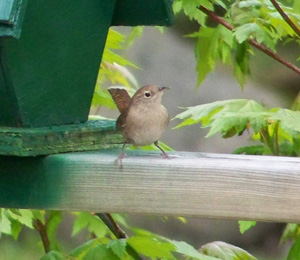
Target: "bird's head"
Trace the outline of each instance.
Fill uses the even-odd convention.
[[[170,89],[167,87],[161,87],[157,85],[146,85],[148,86],[141,87],[134,95],[131,100],[133,104],[141,104],[145,106],[149,106],[156,104],[161,104],[162,96],[165,89]]]

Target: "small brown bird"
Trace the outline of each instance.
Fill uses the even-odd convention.
[[[158,140],[168,125],[170,120],[167,110],[161,103],[164,90],[169,88],[155,85],[148,85],[140,88],[131,98],[125,89],[111,87],[108,90],[121,113],[117,120],[117,129],[120,130],[125,139],[122,149],[122,152],[118,159],[121,160],[124,156],[124,149],[126,144],[132,144],[138,146],[151,145],[153,142],[162,152],[164,157],[168,158],[168,156],[164,150],[158,145]]]

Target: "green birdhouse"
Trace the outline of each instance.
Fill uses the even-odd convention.
[[[34,155],[51,153],[51,151],[38,152],[33,143],[38,142],[40,147],[46,144],[39,140],[59,140],[51,134],[56,131],[62,139],[68,139],[65,134],[69,131],[67,125],[72,125],[70,132],[76,129],[78,136],[82,136],[82,130],[87,128],[79,125],[87,120],[97,76],[109,27],[119,25],[135,26],[140,25],[171,25],[173,16],[171,0],[46,0],[6,0],[0,2],[0,147],[0,154],[19,155]],[[54,147],[52,151],[61,152]],[[102,123],[97,127],[102,129]],[[23,146],[23,150],[16,151]],[[109,129],[113,130],[113,126]]]

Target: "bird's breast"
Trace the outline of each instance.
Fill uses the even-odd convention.
[[[149,145],[158,140],[168,125],[169,121],[168,113],[165,107],[160,106],[156,109],[149,110],[145,109],[140,110],[134,109],[130,109],[127,116],[125,125],[122,131],[123,135],[128,142],[138,146]]]

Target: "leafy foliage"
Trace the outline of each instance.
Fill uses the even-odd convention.
[[[243,234],[252,227],[254,227],[256,225],[256,221],[240,221],[238,222],[239,224],[239,228],[241,233]]]
[[[290,250],[288,255],[287,260],[295,260],[299,259],[300,251],[300,235],[296,240],[294,244],[292,246]]]
[[[74,213],[78,216],[74,223],[73,227],[72,236],[76,235],[81,231],[86,228],[87,228],[89,232],[93,234],[97,237],[103,237],[106,235],[108,231],[106,227],[102,221],[96,216],[92,215],[91,213],[85,212],[82,212],[78,213]]]
[[[235,246],[223,242],[217,241],[218,242],[213,242],[205,245],[201,247],[200,252],[216,257],[219,259],[230,260],[257,260],[256,258],[244,250]]]
[[[290,224],[287,224],[284,231],[280,242],[283,243],[287,242],[289,240],[295,240],[299,237],[300,233],[300,226],[298,224],[292,223],[288,223]]]
[[[72,259],[67,256],[57,251],[50,251],[50,252],[46,254],[46,255],[41,258],[41,260],[63,260]]]
[[[293,38],[300,44],[298,40],[299,36],[296,33],[287,23],[274,7],[270,1],[264,0],[239,0],[233,1],[217,0],[213,1],[203,0],[175,0],[174,5],[174,10],[176,14],[182,12],[192,20],[199,23],[199,31],[190,36],[198,38],[195,45],[195,56],[197,64],[196,69],[198,76],[197,86],[201,84],[209,72],[213,71],[217,61],[221,61],[226,64],[234,64],[233,73],[242,87],[245,85],[246,77],[250,72],[249,62],[250,56],[253,52],[248,42],[249,39],[254,40],[259,44],[265,45],[269,50],[276,51],[279,42],[284,43],[288,42]],[[223,11],[214,13],[223,13],[222,19],[232,30],[227,29],[221,25],[215,26],[211,26],[212,22],[207,22],[207,16],[199,9],[200,5],[211,11],[220,10]],[[295,24],[300,24],[300,14],[298,1],[294,0],[292,5],[285,5],[285,2],[279,2],[282,8]]]
[[[138,85],[134,77],[126,67],[129,66],[136,69],[139,68],[135,64],[118,54],[113,51],[118,50],[123,50],[131,46],[135,39],[141,35],[143,31],[143,27],[135,27],[127,37],[118,32],[110,28],[108,35],[105,48],[103,54],[102,61],[99,72],[96,86],[92,103],[92,106],[99,106],[99,105],[110,108],[116,108],[116,107],[111,97],[106,88],[108,83],[115,85],[120,85],[124,86],[128,88],[137,88]]]
[[[34,229],[34,220],[37,219],[43,222],[44,222],[44,211],[35,210],[21,209],[1,209],[0,207],[0,238],[2,234],[13,236],[12,237],[15,239],[17,239],[21,231],[23,226],[25,226],[31,229]]]
[[[265,108],[255,101],[242,99],[244,100],[228,100],[215,102],[187,108],[185,112],[178,114],[175,118],[184,120],[176,128],[185,126],[201,122],[204,128],[210,128],[206,138],[218,133],[222,134],[223,138],[228,138],[237,135],[241,135],[247,130],[248,134],[252,128],[252,137],[254,141],[259,141],[261,145],[239,148],[234,152],[237,153],[292,156],[298,156],[300,152],[299,140],[300,136],[300,112],[291,110],[278,108],[270,109]]]
[[[251,255],[239,248],[223,244],[210,244],[203,246],[199,252],[192,246],[182,241],[171,240],[144,230],[130,227],[121,215],[114,214],[114,219],[124,224],[134,235],[128,238],[116,239],[98,217],[88,212],[72,213],[76,218],[74,222],[72,235],[75,236],[84,229],[88,231],[89,237],[95,237],[69,252],[65,252],[59,244],[55,236],[56,231],[61,223],[62,217],[61,212],[57,211],[42,211],[32,210],[37,214],[31,214],[29,210],[19,212],[20,210],[1,209],[1,221],[0,223],[1,231],[7,235],[15,236],[14,231],[10,228],[15,219],[11,218],[11,213],[13,216],[18,215],[18,221],[30,229],[34,229],[35,223],[38,219],[45,225],[50,244],[50,251],[41,258],[41,260],[55,260],[68,259],[72,260],[111,259],[122,260],[135,259],[137,254],[152,259],[163,259],[167,260],[184,259],[181,257],[188,257],[188,259],[205,260],[240,259],[251,260],[256,258],[246,258]],[[232,258],[233,255],[241,257],[239,258]],[[217,252],[215,246],[220,247]],[[223,258],[227,255],[230,258]]]

